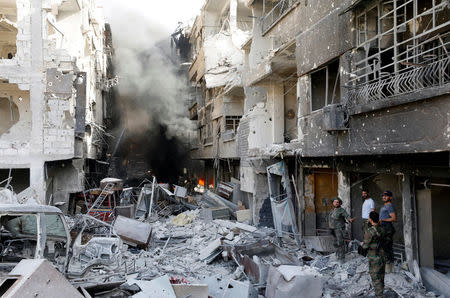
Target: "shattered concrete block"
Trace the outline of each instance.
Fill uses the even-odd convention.
[[[205,260],[209,257],[214,254],[220,249],[221,243],[221,239],[219,238],[212,242],[206,247],[200,251],[199,258],[201,261]]]
[[[131,285],[136,284],[142,291],[132,296],[138,298],[158,297],[159,298],[176,298],[174,290],[167,275],[165,275],[158,278],[148,281],[132,279],[128,280],[127,284]]]
[[[248,221],[252,218],[251,217],[250,209],[246,209],[244,210],[240,210],[236,211],[236,217],[238,222],[243,222]]]
[[[323,286],[322,275],[313,269],[306,267],[283,265],[278,267],[270,266],[267,282],[266,292],[265,294],[266,298],[280,298],[303,297],[307,298],[322,297],[323,291]]]
[[[214,221],[222,226],[226,227],[232,230],[236,228],[249,232],[253,233],[254,232],[258,229],[257,228],[253,226],[237,222],[235,223],[228,221],[222,220],[218,219],[220,220],[214,220]]]
[[[152,228],[150,224],[142,222],[129,218],[122,216],[118,216],[114,223],[114,229],[117,234],[121,237],[124,242],[130,245],[137,247],[147,247],[150,241],[151,236],[152,232]]]
[[[177,298],[183,298],[187,297],[192,298],[208,298],[208,285],[204,284],[173,284],[172,286],[174,291]]]
[[[249,281],[243,282],[238,281],[234,280],[230,280],[230,281],[224,293],[223,298],[231,298],[240,297],[247,298],[245,297],[252,298],[257,298],[258,294],[256,290]]]
[[[28,297],[45,297],[49,298],[70,297],[83,297],[55,268],[50,262],[44,259],[30,259],[28,260],[22,260],[9,274],[0,286],[1,292],[1,297],[15,298]]]

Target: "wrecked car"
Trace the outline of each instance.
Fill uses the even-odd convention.
[[[80,229],[74,229],[70,232],[64,216],[60,209],[52,206],[28,204],[0,204],[0,264],[4,270],[11,269],[23,259],[38,259],[45,258],[54,263],[57,269],[68,276],[81,276],[91,267],[97,265],[119,266],[122,244],[122,240],[114,234],[110,225],[94,219],[90,220],[85,218]],[[107,233],[96,234],[100,229],[106,230]]]

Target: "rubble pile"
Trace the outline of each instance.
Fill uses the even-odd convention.
[[[311,248],[311,238],[301,243],[289,233],[280,235],[276,229],[249,225],[248,217],[239,215],[239,211],[245,211],[241,202],[234,204],[231,200],[209,191],[201,196],[189,197],[180,186],[172,193],[167,187],[154,184],[146,185],[133,194],[127,188],[128,196],[118,195],[121,200],[119,207],[129,206],[126,213],[120,214],[107,207],[116,199],[114,190],[120,190],[121,182],[109,179],[79,211],[75,216],[63,215],[59,208],[16,202],[15,194],[7,192],[8,199],[0,207],[3,227],[2,232],[3,238],[19,217],[22,224],[15,227],[14,234],[24,233],[30,221],[26,214],[32,213],[46,219],[46,225],[38,225],[38,238],[47,240],[45,248],[38,255],[52,262],[71,284],[59,281],[65,278],[54,273],[52,281],[64,291],[73,292],[76,288],[81,297],[296,297],[306,297],[369,297],[374,294],[368,270],[367,259],[357,254],[351,241],[345,263],[338,262],[334,253],[323,253]],[[396,272],[386,275],[386,297],[436,297],[432,292],[427,292],[418,279],[408,271],[397,267]],[[15,249],[11,246],[10,250],[2,250],[2,260],[12,260]],[[48,266],[40,263],[26,263],[34,260],[21,260],[21,266]],[[27,240],[27,249],[31,251],[39,246],[38,242]],[[17,288],[11,286],[10,292],[20,292]],[[44,293],[46,289],[34,289],[38,292]],[[58,216],[50,221],[50,215]]]

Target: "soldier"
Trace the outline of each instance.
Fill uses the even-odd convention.
[[[393,270],[394,257],[393,248],[393,238],[395,231],[393,224],[396,220],[396,212],[393,204],[392,203],[392,191],[387,190],[383,193],[382,197],[384,204],[380,211],[379,220],[380,218],[380,226],[384,229],[386,234],[385,245],[384,249],[386,256],[386,273],[391,273]]]
[[[379,226],[379,216],[377,212],[373,211],[369,214],[369,221],[371,225],[366,232],[364,236],[364,240],[361,244],[363,248],[367,250],[367,256],[369,263],[369,272],[375,292],[375,297],[383,297],[384,286],[385,266],[385,257],[383,247],[383,243],[385,239],[385,232],[383,228]]]
[[[332,203],[334,208],[331,211],[329,215],[329,227],[333,230],[334,238],[335,236],[335,241],[334,245],[337,249],[336,253],[338,260],[342,263],[345,259],[345,251],[344,236],[343,234],[345,229],[345,225],[346,221],[349,222],[353,222],[356,218],[351,218],[345,210],[341,206],[343,201],[339,198],[335,198]]]

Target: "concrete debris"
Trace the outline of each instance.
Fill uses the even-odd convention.
[[[177,298],[171,284],[168,276],[165,275],[158,278],[148,281],[132,279],[128,280],[127,283],[129,285],[137,285],[141,291],[131,297],[136,298],[158,297],[163,298]]]
[[[203,196],[202,198],[210,204],[214,206],[211,207],[227,207],[233,215],[235,217],[236,217],[235,213],[238,209],[238,206],[232,202],[208,190]]]
[[[57,271],[53,265],[48,261],[44,259],[37,259],[33,260],[22,260],[6,277],[0,286],[0,293],[2,297],[14,298],[29,297],[46,297],[50,298],[69,297],[83,297],[64,277],[61,273]]]
[[[419,269],[425,286],[429,289],[436,293],[445,297],[450,297],[450,277],[443,274],[431,268],[423,267]]]
[[[247,222],[251,220],[251,214],[250,209],[246,209],[244,210],[240,210],[236,211],[236,218],[238,222]]]
[[[142,222],[122,216],[118,216],[115,221],[113,226],[115,231],[120,238],[127,244],[133,246],[143,248],[145,249],[149,244],[152,232],[152,229],[150,224]]]
[[[317,270],[310,268],[304,268],[296,266],[282,265],[283,266],[276,267],[270,266],[267,282],[266,292],[265,294],[267,298],[279,298],[302,297],[322,297],[323,286],[322,275]]]
[[[221,246],[221,239],[219,238],[212,242],[206,247],[201,250],[200,251],[199,255],[199,259],[203,261],[209,258],[213,255],[219,255],[216,253],[220,253],[222,251],[219,251]]]
[[[230,210],[226,207],[217,207],[213,208],[206,208],[202,209],[202,218],[206,221],[210,221],[214,219],[230,219]]]
[[[173,284],[172,287],[174,291],[177,298],[187,298],[185,297],[194,298],[208,298],[208,285],[202,284]]]
[[[226,288],[224,293],[223,298],[246,297],[251,298],[258,298],[258,294],[256,290],[253,286],[249,281],[243,282],[238,281],[234,280],[230,280],[229,283]]]
[[[187,211],[178,215],[172,220],[172,224],[179,226],[183,226],[192,223],[197,216],[198,216],[199,212],[194,210],[195,211]]]
[[[368,268],[367,259],[353,252],[349,253],[345,263],[340,264],[331,252],[328,236],[305,237],[303,245],[299,247],[293,235],[283,235],[281,247],[276,229],[250,225],[248,218],[243,222],[223,219],[222,214],[234,212],[241,221],[240,212],[249,214],[249,210],[232,208],[228,206],[212,207],[209,202],[230,201],[208,191],[206,196],[195,198],[195,202],[208,203],[206,208],[191,210],[180,202],[192,203],[181,197],[171,196],[158,185],[146,184],[139,188],[126,189],[126,195],[111,189],[115,187],[110,180],[94,197],[88,200],[83,214],[65,217],[57,207],[28,204],[1,204],[0,211],[3,228],[11,234],[2,238],[4,248],[1,256],[3,262],[35,257],[48,258],[76,289],[86,297],[219,297],[298,297],[299,292],[305,297],[369,296],[373,294]],[[394,273],[386,275],[386,293],[404,297],[433,297],[412,274],[397,267]],[[103,205],[98,198],[107,200],[108,196],[120,198],[117,207],[135,208],[141,216],[135,219],[120,215],[116,212],[111,213],[112,218],[88,215],[90,207]],[[13,240],[32,228],[33,216],[21,218],[21,225],[17,226],[17,216],[32,213],[46,218],[46,225],[36,225],[38,239],[47,239],[44,247],[37,247],[36,241],[25,241],[21,247]],[[101,194],[106,189],[109,193],[102,198]],[[351,241],[351,248],[357,241]]]
[[[320,252],[334,252],[336,249],[333,244],[334,242],[334,237],[330,235],[327,235],[323,236],[307,236],[303,237],[303,239],[307,249],[312,250],[314,250]]]

